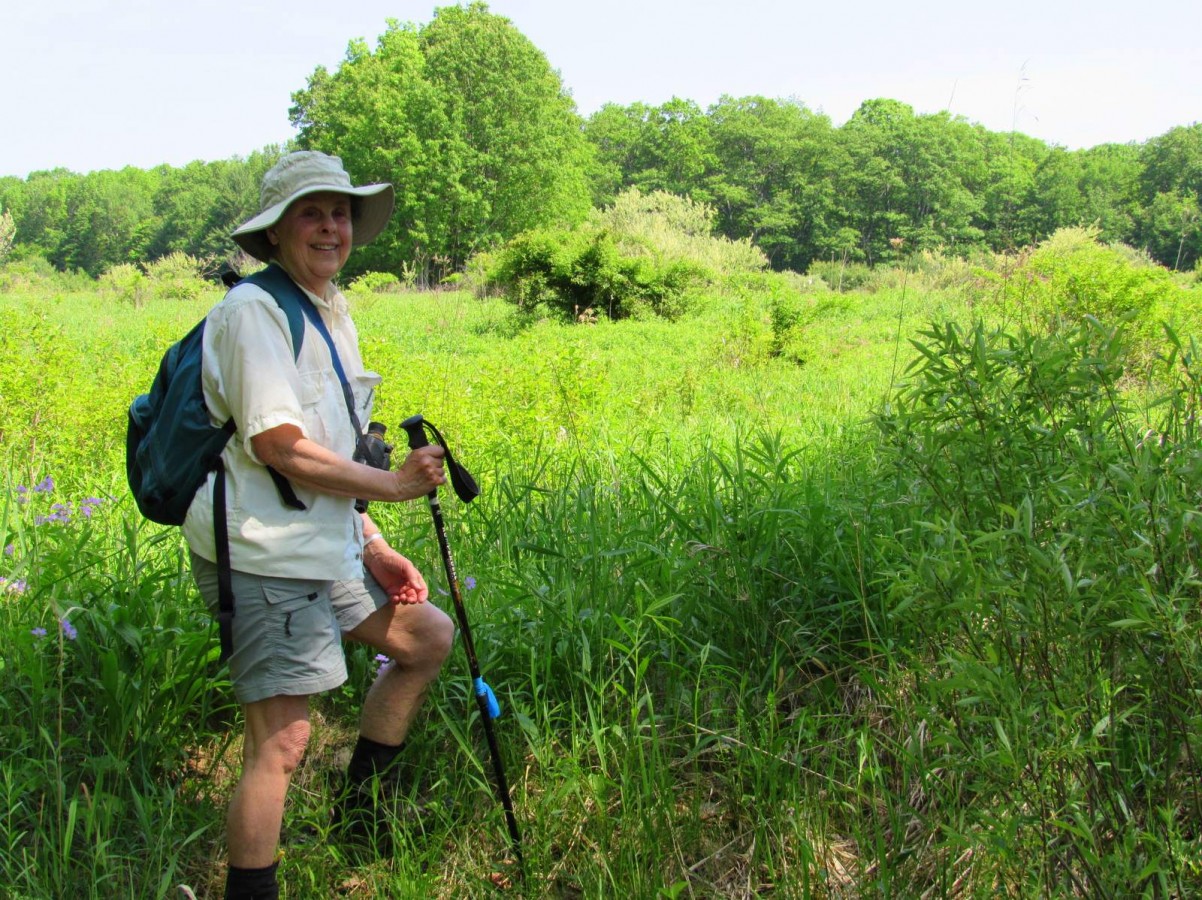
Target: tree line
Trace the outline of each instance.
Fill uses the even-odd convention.
[[[707,108],[679,97],[657,106],[609,104],[583,119],[545,55],[508,20],[476,4],[439,8],[424,26],[390,21],[374,47],[356,39],[335,72],[319,66],[293,97],[290,119],[299,131],[293,145],[338,154],[356,181],[392,181],[397,187],[397,214],[383,238],[355,255],[347,272],[408,272],[427,282],[461,269],[471,257],[532,229],[573,226],[629,188],[674,193],[712,206],[720,235],[754,241],[775,268],[803,271],[817,258],[885,264],[920,249],[961,255],[1026,247],[1064,226],[1097,225],[1102,239],[1136,246],[1169,268],[1193,268],[1202,256],[1202,124],[1178,127],[1140,144],[1108,144],[1073,152],[1022,134],[995,132],[946,113],[920,114],[896,99],[868,99],[841,127],[797,100],[726,96]],[[12,256],[41,256],[57,267],[97,275],[116,264],[152,260],[177,252],[214,260],[231,255],[230,229],[258,208],[258,181],[283,149],[268,146],[245,158],[82,174],[59,169],[0,179],[0,214],[10,219]]]

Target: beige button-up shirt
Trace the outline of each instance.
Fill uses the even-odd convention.
[[[326,342],[307,319],[300,353],[294,361],[287,317],[274,298],[254,284],[239,284],[208,315],[203,344],[203,383],[205,399],[216,426],[233,417],[238,429],[224,450],[231,567],[236,570],[279,577],[337,580],[361,578],[362,520],[354,511],[352,499],[321,493],[293,484],[295,492],[308,509],[296,510],[284,505],[267,470],[254,455],[251,437],[284,423],[298,426],[307,438],[349,459],[354,452],[355,434]],[[324,299],[305,291],[317,308],[332,337],[354,395],[360,423],[368,423],[379,375],[365,370],[358,348],[358,337],[343,295],[332,287]],[[210,475],[192,502],[182,531],[193,552],[216,563],[212,496],[214,475]]]

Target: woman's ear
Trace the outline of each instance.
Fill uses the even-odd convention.
[[[274,228],[270,227],[264,230],[269,242],[273,246],[279,246],[279,241],[278,234]]]

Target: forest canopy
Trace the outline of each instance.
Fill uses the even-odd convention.
[[[572,227],[631,188],[672,193],[713,207],[717,236],[755,243],[776,270],[805,271],[815,259],[884,264],[919,249],[965,256],[1028,246],[1064,227],[1097,226],[1101,240],[1137,246],[1168,268],[1191,269],[1202,256],[1202,124],[1182,125],[1140,144],[1109,144],[1072,152],[1019,133],[998,133],[945,112],[921,114],[896,99],[870,98],[841,127],[796,99],[725,96],[707,108],[678,97],[661,104],[606,105],[584,119],[544,54],[510,22],[480,3],[440,8],[424,26],[390,21],[374,47],[353,40],[336,72],[318,67],[294,94],[290,117],[298,131],[295,146],[338,154],[356,181],[392,181],[397,187],[398,211],[384,238],[354,256],[347,272],[386,271],[427,283],[463,269],[470,258],[531,230]],[[57,268],[97,275],[115,266],[183,253],[217,264],[234,254],[228,231],[256,208],[260,176],[285,148],[267,147],[242,158],[144,170],[131,167],[81,174],[59,169],[0,179],[0,260],[41,257]]]

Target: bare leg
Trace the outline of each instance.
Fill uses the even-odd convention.
[[[433,681],[450,651],[454,636],[454,624],[448,616],[434,605],[427,603],[388,605],[378,610],[347,634],[349,638],[368,644],[394,661],[376,680],[368,691],[361,714],[360,734],[378,743],[396,746],[403,742],[424,698],[428,685]]]
[[[271,865],[275,861],[282,821],[285,796],[292,776],[302,757],[309,737],[308,700],[307,696],[279,696],[244,705],[245,729],[243,769],[227,813],[227,833],[230,865],[242,868],[259,868]]]

